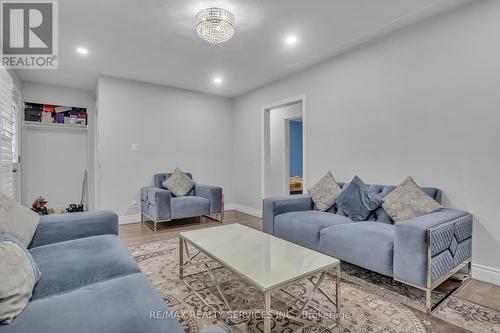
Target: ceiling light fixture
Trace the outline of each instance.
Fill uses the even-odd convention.
[[[78,47],[76,50],[79,54],[86,55],[89,53],[88,49],[87,49],[83,47]]]
[[[215,84],[219,84],[223,82],[221,81],[223,81],[221,77],[215,77],[213,80],[213,81]]]
[[[207,41],[212,44],[218,44],[227,41],[232,38],[235,32],[235,19],[232,13],[225,9],[212,7],[202,10],[196,14],[196,26],[199,37]]]
[[[297,37],[294,36],[290,36],[285,39],[287,40],[285,40],[288,45],[292,45],[296,43],[297,41]]]

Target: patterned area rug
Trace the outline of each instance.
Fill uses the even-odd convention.
[[[318,292],[298,320],[292,316],[301,307],[297,299],[305,300],[314,286],[307,280],[289,286],[272,294],[272,308],[276,313],[272,320],[272,331],[285,333],[300,332],[436,332],[500,332],[500,313],[468,302],[456,297],[449,297],[430,317],[421,311],[424,295],[420,290],[395,282],[389,278],[343,263],[341,292],[342,308],[340,319],[335,318],[335,308],[322,294]],[[129,248],[141,269],[149,277],[168,305],[175,313],[187,333],[195,333],[212,326],[222,327],[229,333],[256,333],[263,332],[263,321],[260,315],[264,304],[263,295],[236,275],[224,268],[214,270],[214,274],[234,312],[228,312],[209,276],[196,263],[206,262],[207,258],[201,255],[193,261],[194,265],[187,269],[185,274],[199,273],[187,278],[187,283],[214,307],[209,307],[178,278],[178,239],[170,239],[136,246]],[[335,277],[327,277],[321,286],[329,295],[335,295]],[[437,299],[443,295],[437,294],[432,296]],[[191,249],[192,255],[196,251]]]

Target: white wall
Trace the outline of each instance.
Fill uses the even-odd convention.
[[[88,180],[89,194],[89,210],[94,208],[92,192],[94,187],[93,175],[91,171],[91,164],[93,160],[93,129],[92,125],[95,108],[92,91],[28,82],[22,82],[22,100],[26,102],[43,103],[87,108],[89,124],[87,133],[81,131],[41,130],[23,129],[22,174],[25,190],[22,200],[24,204],[30,205],[37,196],[42,195],[49,201],[49,207],[64,207],[71,203],[79,203],[81,199],[82,184],[85,169],[89,170]]]
[[[133,207],[132,202],[138,199],[140,188],[151,184],[154,173],[174,171],[175,166],[192,173],[196,182],[221,186],[224,190],[226,203],[233,202],[232,129],[231,100],[227,98],[139,82],[106,77],[100,77],[98,83],[98,92],[100,164],[100,208],[114,210],[121,216],[128,216],[127,222],[139,214],[138,208]],[[136,153],[131,151],[131,144],[137,144],[139,149]]]
[[[289,181],[285,182],[287,161],[286,144],[287,143],[286,136],[289,133],[286,129],[286,120],[292,118],[301,117],[302,113],[302,102],[270,110],[270,175],[270,195],[273,196],[285,195],[284,190],[286,186],[289,194]]]
[[[348,181],[357,173],[368,183],[397,184],[411,174],[420,185],[440,187],[444,193],[444,205],[470,211],[475,215],[473,255],[475,277],[493,276],[494,270],[482,270],[483,266],[497,269],[500,274],[500,229],[498,204],[500,159],[500,93],[500,46],[497,33],[500,29],[500,1],[479,1],[398,32],[312,68],[239,97],[234,101],[234,137],[235,179],[239,185],[235,189],[235,201],[243,205],[260,209],[261,145],[258,139],[261,128],[260,107],[298,95],[306,94],[307,100],[307,178],[311,185],[330,168],[338,181]]]
[[[79,131],[43,130],[31,129],[25,131],[25,137],[27,150],[24,152],[26,167],[27,190],[26,199],[29,206],[38,196],[42,196],[49,201],[48,207],[67,207],[71,203],[79,203],[81,199],[82,183],[88,160],[87,153],[87,132]]]

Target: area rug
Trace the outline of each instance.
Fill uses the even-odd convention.
[[[300,318],[294,318],[300,305],[295,298],[305,300],[314,286],[307,280],[289,286],[272,294],[272,307],[275,312],[272,321],[272,332],[288,333],[297,332],[430,332],[440,333],[449,332],[500,332],[500,313],[453,296],[449,298],[430,316],[421,311],[424,295],[420,290],[395,282],[389,278],[343,263],[342,268],[341,298],[342,306],[340,318],[336,317],[335,308],[322,294],[317,293]],[[215,270],[214,274],[234,312],[228,312],[209,276],[197,265],[208,260],[202,254],[196,258],[186,274],[199,273],[187,278],[187,283],[213,306],[209,307],[178,278],[178,239],[171,239],[131,247],[130,250],[141,269],[150,279],[187,333],[195,333],[212,326],[219,326],[229,333],[256,333],[263,332],[262,310],[264,302],[263,295],[235,274],[224,268]],[[329,295],[335,295],[335,277],[327,277],[321,286]],[[432,296],[437,299],[443,296],[437,293]]]

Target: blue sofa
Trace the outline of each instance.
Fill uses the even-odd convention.
[[[34,288],[32,298],[23,312],[8,325],[0,325],[0,333],[31,333],[48,332],[52,333],[81,332],[133,333],[142,332],[183,333],[184,331],[175,318],[151,319],[150,313],[160,311],[165,314],[169,310],[164,301],[144,274],[140,270],[127,248],[118,238],[118,218],[115,213],[103,211],[95,213],[80,213],[46,216],[42,217],[29,247],[31,253],[41,272],[40,280]]]
[[[470,271],[472,248],[472,215],[466,212],[452,209],[444,209],[412,219],[394,224],[390,218],[381,207],[371,213],[367,221],[354,222],[347,217],[338,214],[335,204],[328,212],[315,211],[309,194],[297,195],[263,199],[263,227],[265,232],[375,272],[392,277],[396,280],[426,291],[426,310],[429,314],[438,304],[431,305],[431,291],[458,271],[465,267]],[[370,185],[371,189],[384,196],[391,192],[396,186]],[[434,188],[422,188],[426,193],[437,201],[441,202],[441,191]]]
[[[153,176],[154,186],[143,187],[141,190],[141,222],[153,221],[153,225],[145,224],[156,232],[158,222],[166,222],[177,219],[205,216],[223,223],[222,188],[215,186],[197,184],[184,196],[180,197],[176,197],[162,186],[166,179],[171,176],[171,173],[160,173]],[[186,173],[187,176],[192,179],[191,173]]]

